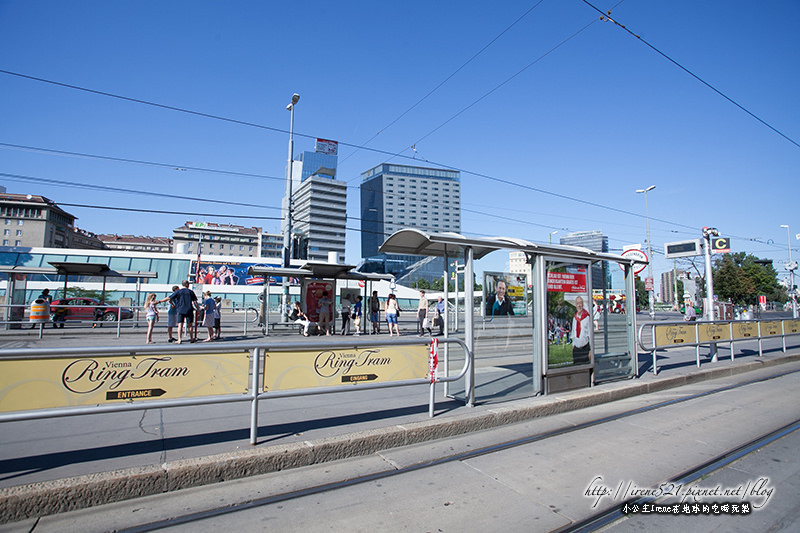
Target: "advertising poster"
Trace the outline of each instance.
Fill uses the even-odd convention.
[[[0,360],[0,412],[94,405],[104,405],[116,403],[246,393],[248,388],[249,353],[205,354],[185,354],[141,354],[134,356],[93,356],[28,360]]]
[[[307,280],[303,292],[305,296],[304,300],[305,304],[305,314],[311,322],[319,322],[319,312],[320,300],[324,298],[326,291],[328,300],[330,300],[329,305],[333,305],[334,294],[333,292],[334,284],[332,281],[320,280]]]
[[[576,264],[547,261],[547,299],[548,357],[548,369],[590,364],[591,360],[591,341],[593,333],[592,306],[589,290],[588,265]]]
[[[248,274],[248,270],[250,266],[267,267],[275,267],[279,266],[275,264],[256,263],[250,262],[212,261],[201,261],[198,269],[197,261],[192,261],[190,273],[198,273],[199,278],[196,283],[211,285],[264,285],[264,276],[253,276]],[[273,285],[280,283],[280,278],[270,278],[270,284]],[[296,285],[298,280],[294,280],[292,284]]]
[[[527,275],[521,274],[494,272],[485,272],[483,290],[484,297],[483,308],[485,317],[490,318],[498,316],[522,316],[527,315],[527,288],[528,284]]]

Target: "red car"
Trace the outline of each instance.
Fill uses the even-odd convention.
[[[101,304],[97,299],[82,297],[66,298],[53,300],[51,304],[51,315],[54,321],[58,321],[59,316],[63,316],[65,320],[83,320],[87,321],[98,320],[110,322],[117,321],[118,311],[121,319],[130,319],[134,316],[132,309],[125,307],[117,307],[110,304]]]

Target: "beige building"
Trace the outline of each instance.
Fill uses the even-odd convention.
[[[163,253],[172,253],[172,239],[165,237],[136,236],[130,235],[102,234],[99,238],[107,249],[116,250],[139,251],[149,251]]]
[[[0,225],[2,225],[2,237],[0,241],[1,246],[22,247],[35,247],[68,248],[72,247],[75,230],[74,225],[76,217],[64,211],[52,201],[45,197],[37,195],[31,195],[0,193]]]
[[[236,225],[189,221],[182,227],[173,229],[172,249],[173,253],[180,253],[197,254],[200,250],[204,256],[211,255],[216,255],[261,258],[280,258],[283,245],[283,236],[278,234],[270,234],[265,232],[259,227],[245,227]]]

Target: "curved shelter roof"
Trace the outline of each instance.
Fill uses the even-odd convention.
[[[445,249],[448,254],[463,250],[468,247],[472,247],[474,259],[479,259],[494,251],[503,249],[521,251],[532,254],[541,255],[552,255],[574,259],[597,261],[608,260],[626,264],[641,263],[641,261],[615,254],[596,252],[583,247],[565,245],[539,244],[522,239],[507,237],[475,238],[468,238],[460,234],[450,232],[438,233],[429,233],[416,229],[404,229],[396,232],[386,239],[379,251],[383,253],[434,256],[440,256],[445,255]]]

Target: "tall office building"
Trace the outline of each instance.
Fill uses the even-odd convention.
[[[669,270],[661,274],[661,303],[676,304],[675,292],[676,278],[683,283],[690,277],[688,272],[679,270]],[[677,299],[678,302],[683,303],[683,295],[681,294]]]
[[[583,231],[570,233],[560,238],[560,244],[565,245],[580,246],[596,252],[607,253],[609,249],[607,236],[603,235],[602,231]],[[603,262],[597,262],[592,267],[592,289],[604,289],[603,276]],[[605,288],[611,288],[611,272],[607,268],[605,280]]]
[[[336,252],[339,262],[344,262],[346,219],[346,183],[336,179],[338,145],[335,141],[317,139],[314,152],[305,151],[298,155],[296,160],[292,160],[292,231],[294,258],[316,261],[328,261],[328,252]],[[284,197],[283,205],[284,213],[288,211],[288,200]],[[286,219],[284,216],[283,231],[287,231]]]
[[[404,228],[414,228],[432,232],[461,232],[460,202],[460,175],[457,171],[384,163],[362,173],[361,194],[361,246],[362,256],[365,260],[361,270],[373,272],[391,273],[401,277],[409,274],[409,267],[421,260],[421,256],[408,256],[378,253],[379,246],[393,233]],[[425,261],[407,281],[415,281],[414,276],[429,279],[442,276],[443,265],[441,261]]]

